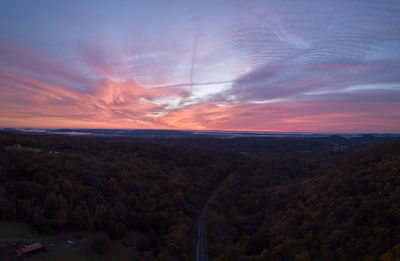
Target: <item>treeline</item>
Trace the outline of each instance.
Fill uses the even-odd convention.
[[[339,152],[388,143],[396,140],[396,137],[388,135],[379,137],[371,135],[363,135],[347,138],[337,135],[333,135],[324,137],[312,136],[297,137],[293,136],[282,136],[276,135],[276,137],[247,137],[217,138],[208,138],[200,136],[196,138],[153,139],[152,142],[163,144],[175,144],[180,146],[204,149],[216,151],[222,151],[232,153],[239,153],[243,152],[250,156],[259,156],[264,155],[273,156],[275,155],[285,157],[288,152],[296,152],[307,153],[305,152],[319,153],[329,151],[335,151]]]
[[[108,231],[111,238],[120,238],[133,229],[142,233],[138,250],[142,252],[141,260],[190,260],[192,252],[192,242],[195,219],[208,196],[219,183],[235,169],[236,159],[232,156],[172,146],[131,142],[118,142],[112,139],[39,136],[29,136],[0,132],[0,219],[19,219],[31,224],[40,231],[47,233],[56,233],[60,231],[70,231],[95,230]]]
[[[242,167],[238,175],[227,184],[215,202],[209,215],[207,224],[209,245],[208,250],[210,260],[221,261],[250,260],[254,261],[269,260],[365,260],[382,260],[387,261],[400,260],[400,140],[380,147],[367,149],[359,152],[348,153],[336,158],[325,157],[316,160],[312,158],[288,162],[283,158],[276,160],[260,158],[249,165]],[[307,177],[306,172],[312,176]]]

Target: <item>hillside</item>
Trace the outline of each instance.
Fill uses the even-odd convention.
[[[325,161],[321,166],[322,176],[284,181],[277,185],[270,181],[281,175],[275,169],[265,169],[264,171],[242,172],[221,192],[213,207],[208,219],[209,255],[211,260],[344,260],[399,260],[400,256],[400,140],[383,146],[345,154],[334,162]]]
[[[110,238],[137,242],[128,252],[137,253],[138,260],[192,260],[194,251],[197,218],[208,197],[225,180],[218,197],[211,205],[206,230],[208,237],[208,255],[211,260],[373,260],[381,257],[389,260],[399,256],[400,192],[399,167],[400,141],[376,147],[370,145],[392,140],[367,136],[351,139],[338,137],[289,139],[281,138],[198,139],[160,139],[156,140],[103,137],[79,137],[14,134],[0,131],[0,222],[23,222],[30,225],[40,234],[64,237],[65,233],[96,235],[107,233]],[[114,247],[110,253],[115,253],[120,248]],[[110,245],[117,246],[116,239]],[[105,254],[100,251],[98,257]]]
[[[121,238],[131,231],[141,232],[141,245],[136,247],[142,254],[140,260],[156,258],[160,260],[189,260],[192,253],[193,224],[203,204],[215,186],[229,174],[235,165],[234,158],[226,155],[163,145],[128,142],[118,142],[106,139],[36,136],[29,136],[0,132],[0,220],[20,220],[32,225],[40,232],[53,234],[63,231],[107,231],[111,238]]]

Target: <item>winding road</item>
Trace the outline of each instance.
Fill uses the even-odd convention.
[[[210,203],[215,200],[222,186],[228,178],[236,174],[236,173],[229,175],[214,192],[213,193],[207,201],[205,205],[202,210],[198,220],[198,232],[197,236],[196,255],[196,261],[208,261],[208,257],[206,253],[205,254],[205,250],[207,247],[207,234],[205,226],[205,224],[207,217]]]

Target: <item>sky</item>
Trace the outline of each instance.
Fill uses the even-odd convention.
[[[169,129],[275,131],[294,132],[363,132],[400,133],[400,1],[352,0],[264,1],[258,0],[193,0],[106,1],[0,0],[0,127]]]

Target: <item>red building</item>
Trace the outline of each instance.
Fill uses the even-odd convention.
[[[16,251],[17,254],[20,255],[25,255],[23,254],[31,253],[35,251],[42,250],[44,247],[39,243],[33,243],[35,244],[27,245],[23,245],[25,246],[21,248]]]

